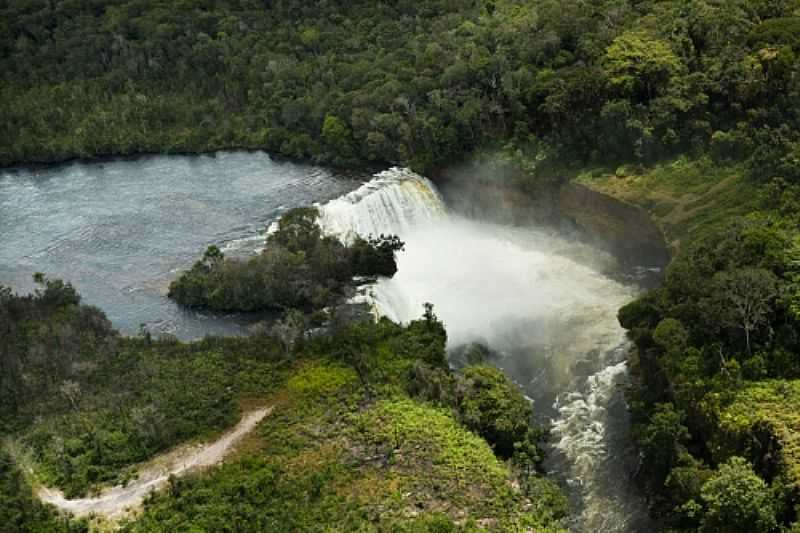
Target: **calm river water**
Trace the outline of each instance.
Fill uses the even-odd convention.
[[[0,282],[24,293],[33,288],[32,273],[37,272],[71,281],[81,292],[84,302],[102,308],[114,325],[124,333],[135,334],[143,323],[154,333],[169,333],[185,340],[208,334],[235,334],[243,332],[248,319],[232,316],[218,316],[183,310],[164,296],[167,287],[178,271],[191,266],[209,244],[217,244],[231,254],[253,252],[253,243],[272,220],[287,208],[333,199],[359,186],[370,175],[342,174],[315,166],[275,160],[265,153],[220,152],[214,155],[188,156],[151,156],[105,162],[79,163],[36,169],[0,169]]]

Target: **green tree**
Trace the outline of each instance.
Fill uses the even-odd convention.
[[[381,235],[377,237],[370,236],[365,239],[358,236],[351,245],[350,250],[355,273],[362,276],[377,275],[391,277],[397,272],[396,253],[404,249],[404,243],[395,235]]]
[[[661,482],[666,479],[671,469],[678,464],[679,457],[687,452],[684,444],[690,437],[688,429],[684,424],[683,414],[675,409],[673,404],[658,404],[639,441],[644,465]]]
[[[448,369],[449,365],[446,351],[447,335],[444,325],[434,313],[432,304],[425,302],[423,318],[410,322],[402,337],[398,342],[398,351],[410,357],[418,358],[434,368]]]
[[[316,53],[317,52],[321,37],[320,30],[315,27],[308,27],[299,32],[299,36],[301,43],[307,48],[312,51]]]
[[[268,237],[268,243],[277,243],[292,253],[301,252],[309,253],[314,249],[321,238],[322,232],[317,222],[319,211],[313,207],[303,207],[292,209],[283,214],[277,224],[277,229]]]
[[[531,406],[514,383],[509,380],[499,369],[487,366],[466,367],[458,384],[459,412],[465,425],[482,436],[492,445],[499,456],[509,459],[516,450],[530,452],[529,445],[535,445],[537,436],[528,436],[529,422],[532,412]],[[516,448],[515,443],[523,443]]]
[[[673,356],[680,355],[682,351],[686,349],[689,338],[688,333],[681,322],[672,318],[666,318],[658,323],[653,335],[654,341],[665,350],[668,355]]]
[[[668,42],[659,39],[644,31],[635,30],[626,32],[615,39],[607,49],[603,61],[603,65],[608,74],[610,84],[621,91],[625,95],[638,95],[646,101],[652,100],[656,95],[664,93],[672,78],[685,72],[685,67]]]
[[[719,468],[715,475],[703,485],[701,492],[702,498],[707,507],[700,531],[711,533],[739,533],[745,528],[750,533],[768,533],[778,530],[774,501],[770,490],[766,483],[754,473],[752,468],[746,460],[740,457],[733,457]]]
[[[322,139],[330,158],[335,162],[345,162],[351,160],[355,154],[355,150],[353,146],[352,133],[347,124],[337,117],[329,114],[325,117],[322,128]]]

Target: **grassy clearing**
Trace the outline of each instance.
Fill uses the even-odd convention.
[[[680,158],[639,172],[632,167],[621,167],[612,173],[602,170],[584,172],[576,178],[577,182],[618,199],[645,208],[658,225],[675,252],[681,243],[693,240],[737,216],[746,214],[754,209],[757,201],[756,186],[745,179],[742,165],[720,166],[705,158],[696,159]]]
[[[268,529],[315,531],[453,531],[493,530],[502,531],[559,531],[557,524],[544,509],[544,502],[531,502],[516,489],[512,469],[497,458],[486,442],[460,425],[450,410],[415,401],[387,385],[377,390],[365,388],[354,370],[330,359],[297,361],[284,387],[279,388],[265,401],[276,406],[271,416],[261,423],[248,447],[234,461],[210,472],[175,481],[169,490],[151,500],[138,520],[125,526],[126,531],[215,530],[224,523],[249,530]],[[382,377],[392,376],[396,361],[381,372]],[[389,361],[386,353],[376,359]]]

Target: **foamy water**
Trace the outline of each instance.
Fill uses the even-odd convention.
[[[89,303],[103,307],[117,328],[133,334],[143,322],[153,331],[174,333],[184,338],[243,332],[245,326],[229,316],[214,316],[181,309],[163,295],[166,286],[175,273],[190,266],[209,244],[218,244],[229,254],[252,254],[263,248],[266,226],[288,208],[321,201],[321,226],[346,240],[357,234],[397,233],[407,244],[399,258],[399,271],[393,279],[378,281],[368,298],[380,312],[401,323],[421,316],[423,302],[431,302],[447,327],[451,348],[474,339],[487,343],[502,356],[496,362],[533,398],[540,422],[552,428],[551,452],[546,466],[567,486],[576,505],[576,531],[649,531],[640,496],[631,488],[628,422],[621,389],[627,375],[625,360],[627,345],[616,319],[617,308],[634,296],[634,290],[601,274],[608,262],[603,254],[543,231],[483,223],[450,214],[430,181],[406,169],[389,169],[364,184],[317,167],[275,161],[265,154],[222,153],[211,156],[158,156],[101,163],[74,163],[59,167],[0,171],[0,228],[5,245],[0,251],[0,282],[23,292],[31,288],[30,275],[37,270],[73,281]]]

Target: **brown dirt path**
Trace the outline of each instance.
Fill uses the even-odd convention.
[[[170,476],[178,475],[220,463],[239,441],[254,429],[256,425],[272,411],[270,407],[257,409],[246,413],[237,425],[216,440],[205,444],[179,447],[146,463],[139,472],[137,479],[125,485],[118,485],[105,489],[96,497],[73,499],[66,499],[60,490],[43,487],[37,491],[37,495],[43,502],[48,503],[77,516],[94,514],[110,518],[121,516],[131,509],[138,507],[150,492],[159,490],[167,484]]]

